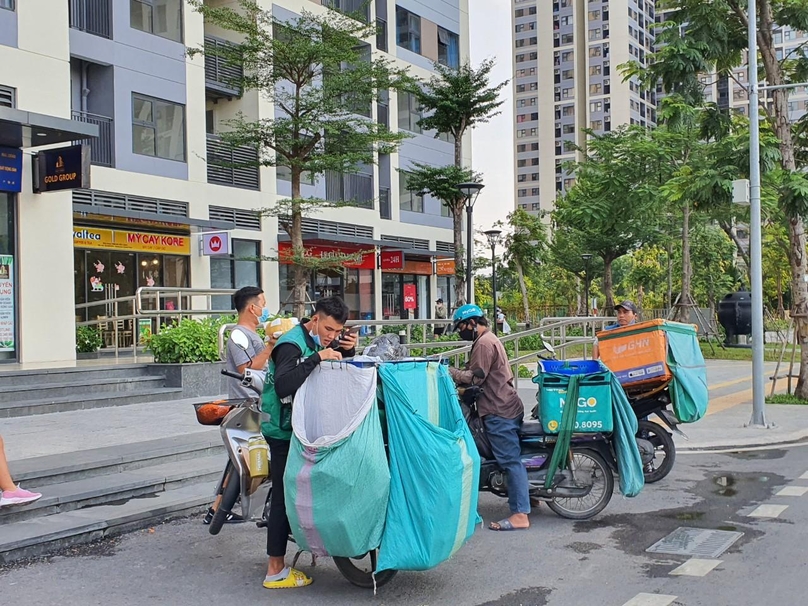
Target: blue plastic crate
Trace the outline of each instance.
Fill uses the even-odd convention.
[[[539,365],[542,372],[570,375],[590,374],[594,373],[603,372],[605,369],[598,360],[566,360],[562,361],[554,360],[540,360]],[[534,378],[534,382],[538,383],[537,378]]]

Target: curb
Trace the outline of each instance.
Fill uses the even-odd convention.
[[[715,451],[761,448],[798,445],[804,443],[808,440],[808,429],[792,432],[781,439],[770,441],[757,441],[716,443],[699,445],[695,445],[690,447],[676,445],[676,453],[682,453],[712,452]]]

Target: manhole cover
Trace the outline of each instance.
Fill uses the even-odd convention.
[[[647,549],[646,552],[709,558],[717,558],[733,544],[743,536],[743,532],[735,532],[684,527],[680,527]]]

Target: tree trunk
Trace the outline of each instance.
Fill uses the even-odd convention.
[[[789,258],[792,276],[792,305],[791,314],[795,324],[795,330],[800,348],[800,369],[795,393],[797,397],[808,399],[808,281],[808,256],[806,256],[806,242],[805,225],[801,216],[793,216],[788,219],[790,250]],[[763,65],[766,73],[768,85],[775,86],[783,84],[783,74],[773,41],[774,19],[770,0],[759,0],[761,25],[758,37]],[[775,132],[780,142],[781,164],[782,168],[788,171],[796,171],[795,153],[788,108],[788,90],[777,89],[772,91],[775,120]]]
[[[463,222],[464,206],[461,204],[457,204],[452,208],[453,222],[453,231],[455,255],[455,308],[460,307],[465,301],[466,296],[465,271],[465,248],[463,244]]]
[[[302,212],[299,201],[301,198],[300,189],[301,173],[299,169],[293,167],[291,176],[292,184],[292,197],[291,228],[290,238],[295,259],[302,259],[305,253],[302,231]],[[294,285],[292,293],[295,317],[302,319],[306,314],[306,306],[309,276],[308,269],[295,261],[293,268],[293,275]]]
[[[669,313],[672,306],[672,245],[670,241],[667,244],[667,285],[666,300],[668,312]]]
[[[777,317],[782,320],[785,316],[785,313],[783,299],[782,274],[778,268],[776,280],[777,284],[777,298],[778,302],[777,313]]]
[[[603,289],[605,297],[604,312],[607,313],[613,313],[615,303],[613,293],[612,266],[614,259],[608,256],[603,258],[602,256],[604,264]]]
[[[517,274],[522,300],[524,316],[524,322],[528,325],[531,323],[530,316],[528,295],[524,275],[524,271],[522,266],[518,259],[514,259],[514,262]]]
[[[689,201],[685,201],[683,205],[682,248],[682,283],[681,292],[674,319],[681,322],[688,322],[690,315],[690,310],[692,306],[692,268],[690,252],[689,223],[691,209]]]
[[[638,308],[642,309],[643,307],[644,293],[644,289],[642,285],[641,284],[638,288],[638,292],[637,303]]]
[[[738,237],[735,228],[729,224],[723,221],[719,222],[722,229],[733,242],[745,265],[747,278],[750,278],[749,273],[750,272],[751,264],[748,250],[744,250],[743,244]]]

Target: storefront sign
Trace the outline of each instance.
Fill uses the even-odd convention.
[[[133,252],[146,252],[185,255],[190,255],[190,237],[185,235],[161,234],[76,226],[74,230],[74,244],[76,248],[111,250],[121,250]]]
[[[333,258],[337,266],[341,265],[344,267],[354,269],[375,269],[376,263],[376,258],[375,251],[370,251],[357,248],[335,247],[316,245],[304,245],[306,256],[323,259]],[[292,264],[291,257],[293,253],[291,242],[281,242],[278,244],[279,260],[280,264]],[[359,256],[357,261],[352,260],[344,261],[345,255]]]
[[[415,284],[403,284],[403,306],[405,310],[413,310],[417,309],[417,288]]]
[[[203,256],[231,255],[231,240],[228,232],[221,232],[215,233],[203,234],[201,239],[202,243],[201,251]]]
[[[0,147],[0,191],[15,193],[21,192],[22,178],[22,150],[14,148]]]
[[[15,350],[15,312],[14,307],[15,297],[13,279],[14,275],[13,256],[0,255],[0,351],[6,352]]]
[[[442,276],[450,276],[456,274],[456,267],[454,259],[439,259],[436,264],[437,266],[437,275]]]
[[[402,251],[382,251],[380,255],[380,267],[382,270],[397,269],[404,269],[404,256]]]
[[[34,180],[33,189],[35,193],[90,187],[90,146],[81,144],[39,152],[34,157]]]
[[[404,274],[421,275],[432,275],[433,272],[432,263],[428,261],[418,261],[406,260],[404,263],[402,268],[398,269],[384,269],[386,273]]]

